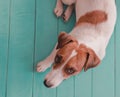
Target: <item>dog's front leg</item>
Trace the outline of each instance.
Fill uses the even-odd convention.
[[[45,59],[37,64],[37,72],[43,72],[48,68],[51,66],[54,61],[54,60],[57,50],[56,49],[56,45],[55,47],[50,55]]]
[[[61,0],[57,0],[56,6],[54,10],[54,12],[57,17],[60,17],[62,15],[63,11],[63,4]]]

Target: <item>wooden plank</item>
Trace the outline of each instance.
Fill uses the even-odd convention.
[[[120,48],[120,8],[119,4],[120,6],[120,1],[118,0],[116,0],[117,8],[117,18],[116,31],[115,36],[116,34],[115,39],[115,44],[116,42],[115,47],[115,53],[116,57],[115,55],[116,60],[116,64],[115,64],[116,66],[115,71],[116,69],[115,75],[116,73],[115,80],[115,86],[116,84],[115,89],[115,97],[120,97],[120,50],[119,52]]]
[[[75,77],[75,97],[82,97],[80,96],[85,97],[92,97],[92,70],[89,70],[85,72],[83,71],[78,75]]]
[[[37,0],[36,5],[36,35],[35,52],[35,67],[37,63],[45,58],[50,54],[56,43],[57,39],[57,20],[53,13],[54,8],[56,0]],[[33,97],[56,97],[56,89],[49,89],[44,86],[43,82],[46,75],[50,69],[42,73],[36,73],[35,71],[34,75],[34,78]]]
[[[63,82],[62,83],[59,87],[58,85],[57,92],[57,97],[74,97],[74,77],[70,77],[72,78],[66,80]],[[59,26],[58,30],[58,33],[61,33],[59,32],[64,31],[68,33],[72,30],[75,23],[75,17],[73,14],[69,21],[65,23],[60,17],[58,25],[59,25],[58,28]]]
[[[10,7],[9,5],[10,1],[8,0],[4,1],[6,0],[0,0],[0,97],[5,97],[6,91],[6,78],[7,74],[6,76],[7,72],[7,62],[8,56],[7,58],[8,50],[8,46],[9,32],[9,7]]]
[[[33,0],[12,0],[11,3],[11,16],[10,38],[9,57],[8,72],[7,89],[7,97],[31,97],[32,95],[32,84],[33,72],[32,74],[33,68],[33,62],[34,38],[34,21],[35,5],[35,1]]]
[[[114,33],[110,41],[106,51],[106,55],[104,59],[100,65],[96,68],[94,69],[93,74],[93,97],[114,97]]]

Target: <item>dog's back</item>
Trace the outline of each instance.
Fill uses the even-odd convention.
[[[109,14],[115,15],[116,14],[115,9],[115,0],[76,0],[76,18],[78,19],[76,19],[78,22],[79,17],[83,15],[88,12],[90,12],[96,10],[102,10]]]
[[[104,59],[103,58],[105,54],[105,50],[109,40],[111,36],[114,29],[116,18],[116,11],[115,0],[76,0],[76,22],[82,21],[84,23],[79,23],[73,30],[71,33],[72,36],[76,37],[76,38],[79,42],[80,43],[86,44],[86,45],[94,50],[99,57],[100,59]],[[83,16],[87,14],[87,19],[84,19],[85,16]],[[94,15],[94,14],[96,11],[98,15]],[[96,19],[101,19],[101,21],[100,21]],[[97,16],[102,15],[100,17],[100,18]],[[94,19],[90,21],[89,19]],[[90,15],[88,14],[91,13]],[[79,20],[82,19],[84,20]],[[103,16],[102,14],[103,12]],[[81,18],[82,16],[83,18]]]

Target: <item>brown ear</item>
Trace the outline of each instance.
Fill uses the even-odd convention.
[[[72,42],[76,40],[70,35],[64,32],[61,32],[58,38],[58,44],[56,49],[57,49],[61,48],[67,44]]]
[[[88,51],[87,49],[87,55],[86,62],[84,66],[84,71],[86,71],[90,68],[96,67],[100,62],[100,60],[93,50],[88,48],[87,47]]]

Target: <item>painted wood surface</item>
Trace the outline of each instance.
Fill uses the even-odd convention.
[[[33,73],[33,61],[34,43],[34,20],[35,14],[34,16],[35,6],[35,2],[32,0],[11,0],[10,9],[10,34],[8,56],[8,64],[7,79],[6,77],[7,82],[6,97],[31,97],[32,95],[32,91]]]
[[[6,86],[7,78],[6,80],[7,76],[7,67],[8,61],[7,63],[8,59],[8,51],[9,45],[8,47],[9,43],[8,45],[9,41],[9,15],[10,1],[8,0],[4,1],[6,0],[0,0],[0,97],[5,97],[6,95]]]
[[[51,70],[49,69],[43,73],[37,73],[35,70],[36,64],[41,60],[48,56],[54,47],[55,43],[56,43],[58,34],[62,31],[70,32],[73,27],[75,23],[75,15],[72,15],[69,22],[65,23],[63,21],[61,18],[56,18],[53,12],[55,6],[56,0],[0,0],[0,97],[120,97],[120,51],[119,53],[120,47],[120,32],[119,34],[120,28],[120,1],[116,0],[117,8],[118,15],[117,22],[114,33],[112,36],[106,51],[106,56],[102,62],[101,65],[93,69],[91,69],[86,72],[82,71],[79,75],[72,77],[64,82],[58,87],[53,89],[49,89],[44,86],[43,83],[45,75]]]
[[[120,50],[119,52],[120,48],[120,1],[118,0],[116,0],[117,10],[118,14],[117,12],[117,22],[115,32],[115,78],[114,76],[115,80],[115,97],[120,97]]]

